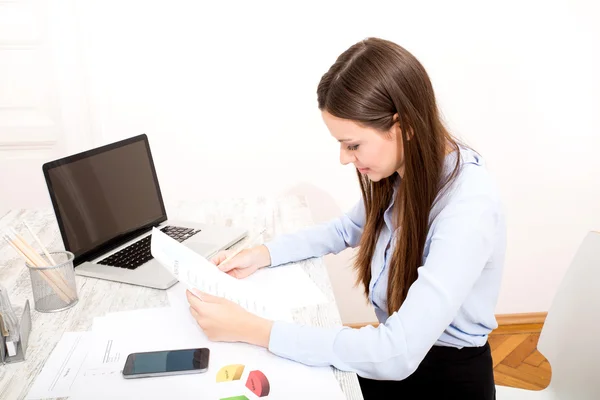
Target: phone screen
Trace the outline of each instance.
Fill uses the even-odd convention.
[[[209,361],[209,348],[196,348],[194,349],[186,349],[163,351],[132,353],[128,356],[123,371],[123,375],[128,376],[149,376],[170,375],[180,373],[186,373],[203,372],[207,370]]]

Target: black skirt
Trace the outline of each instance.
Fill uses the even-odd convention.
[[[495,389],[491,351],[488,343],[481,347],[465,347],[461,349],[439,346],[433,346],[415,372],[405,379],[400,381],[384,381],[368,379],[359,377],[360,386],[365,400],[378,399],[428,399],[495,400]]]

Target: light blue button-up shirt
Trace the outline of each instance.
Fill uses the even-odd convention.
[[[368,326],[358,329],[346,327],[325,328],[302,325],[279,321],[273,323],[268,349],[274,354],[306,364],[316,366],[332,365],[341,370],[352,371],[365,378],[385,380],[401,380],[413,373],[433,345],[458,347],[481,346],[486,343],[488,333],[497,327],[494,312],[500,286],[504,261],[506,228],[502,207],[496,187],[480,155],[468,148],[461,148],[461,170],[451,189],[437,201],[432,210],[431,224],[426,240],[422,265],[418,269],[418,279],[411,285],[406,299],[398,311],[389,316],[387,312],[387,292],[389,264],[393,251],[396,229],[392,222],[393,200],[384,214],[385,223],[380,234],[372,260],[369,300],[373,305],[380,324],[377,328]],[[270,252],[272,267],[300,260],[332,253],[336,254],[348,247],[357,247],[365,222],[364,205],[362,199],[354,208],[340,218],[291,234],[281,236],[265,244]],[[456,152],[446,155],[445,167],[448,174],[456,160]]]

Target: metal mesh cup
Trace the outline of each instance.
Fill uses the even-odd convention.
[[[75,305],[78,301],[73,262],[74,258],[74,254],[68,251],[50,252],[50,254],[56,265],[41,266],[33,265],[26,262],[30,274],[35,310],[42,312],[53,312],[65,310]],[[43,254],[39,254],[43,259],[47,261]]]

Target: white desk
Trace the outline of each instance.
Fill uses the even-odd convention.
[[[64,331],[85,331],[91,329],[93,318],[111,312],[169,305],[165,291],[77,276],[76,278],[79,301],[73,308],[59,313],[39,313],[34,310],[29,275],[23,262],[6,243],[2,242],[0,246],[0,282],[8,288],[12,302],[21,305],[29,298],[32,310],[32,329],[25,362],[0,366],[0,399],[23,399]],[[224,201],[182,202],[172,206],[166,205],[169,218],[186,218],[200,222],[248,227],[251,235],[267,224],[266,240],[283,233],[292,232],[313,222],[304,198],[293,196],[274,201],[264,198]],[[299,263],[329,300],[328,304],[294,310],[294,317],[297,322],[323,326],[333,326],[342,324],[340,318],[327,272],[321,259],[312,259]],[[7,225],[15,226],[18,220],[25,220],[48,249],[53,250],[64,249],[59,230],[52,209],[14,210],[0,218],[0,228]],[[347,399],[363,399],[356,374],[333,370]]]

